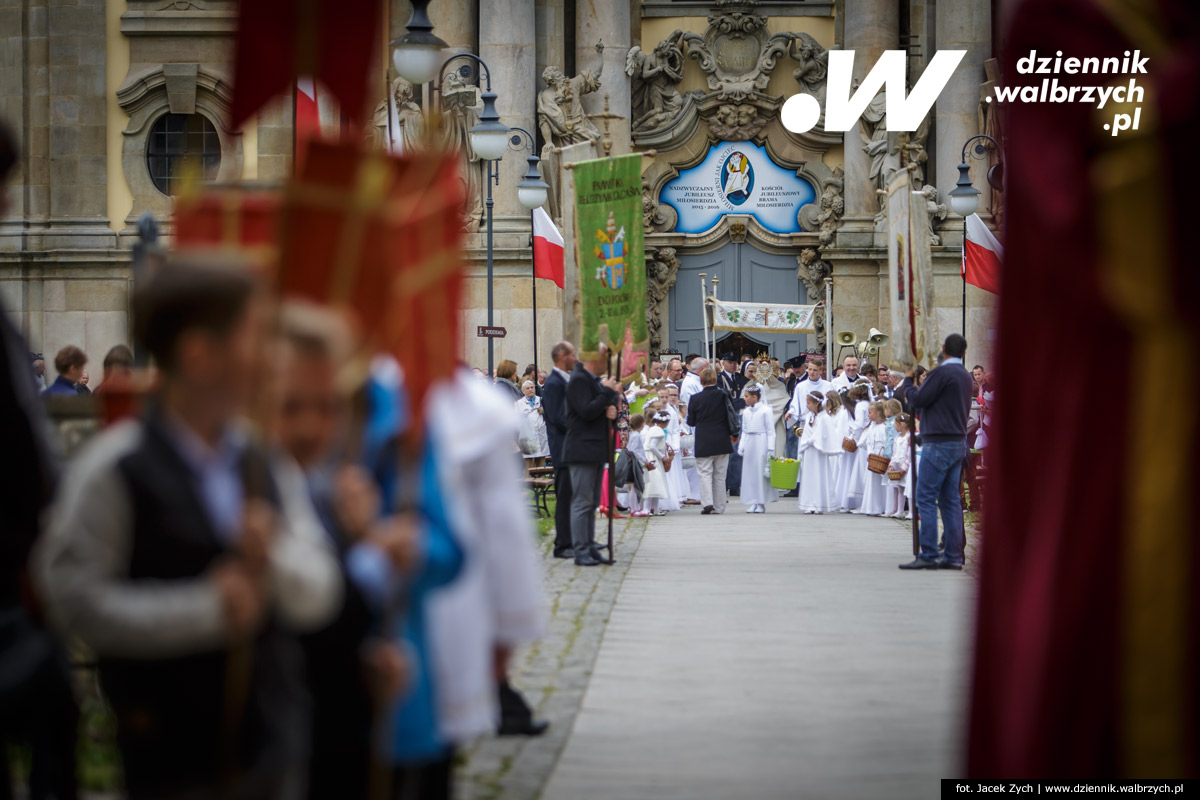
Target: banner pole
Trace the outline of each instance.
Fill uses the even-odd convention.
[[[717,302],[717,287],[720,281],[715,276],[712,281],[712,301],[714,316],[714,325],[711,340],[711,349],[706,355],[707,360],[711,363],[715,361],[716,357],[716,346],[715,315],[715,306]]]
[[[615,562],[615,555],[613,533],[613,522],[616,506],[615,473],[617,437],[617,423],[615,419],[610,421],[611,438],[610,451],[609,478],[608,484],[609,492],[608,504],[609,509],[607,549],[610,563]],[[622,368],[622,358],[623,352],[619,352],[616,360],[617,366],[616,379],[620,384],[620,376]],[[620,404],[620,398],[617,407],[619,412]]]
[[[963,217],[963,237],[961,259],[962,295],[962,334],[965,339],[967,334],[966,325],[967,305],[966,307],[967,284],[965,276],[965,248],[967,241],[967,217]]]
[[[826,376],[833,376],[833,360],[832,289],[833,281],[831,276],[824,279],[825,287],[825,314],[826,352]]]
[[[702,323],[703,328],[704,344],[703,352],[707,355],[709,351],[709,333],[708,310],[707,296],[708,292],[707,281],[707,273],[700,273],[701,291]],[[684,364],[685,372],[689,365]]]
[[[539,374],[538,369],[537,317],[538,310],[536,292],[536,252],[534,248],[534,213],[532,209],[530,213],[531,229],[531,269],[532,275],[531,279],[532,295],[532,328],[534,377],[535,393],[540,395],[538,379]]]

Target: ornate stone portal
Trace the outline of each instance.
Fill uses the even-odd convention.
[[[680,264],[675,248],[668,247],[648,248],[646,254],[647,292],[647,319],[650,337],[650,349],[652,353],[659,353],[664,347],[663,323],[660,305],[665,303],[671,289],[676,283]]]

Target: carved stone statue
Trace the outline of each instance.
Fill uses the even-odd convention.
[[[644,229],[644,233],[651,233],[657,230],[662,230],[669,220],[654,200],[652,188],[648,180],[643,179],[642,186],[642,198]]]
[[[793,77],[797,82],[802,93],[810,94],[818,100],[821,112],[816,128],[820,130],[824,130],[828,60],[828,51],[824,48],[808,33],[798,33],[792,41],[789,50],[790,57],[800,65],[793,72]]]
[[[806,288],[809,299],[815,302],[819,302],[824,298],[825,288],[825,281],[832,273],[832,267],[829,262],[819,257],[819,252],[815,248],[805,247],[797,258],[798,262],[798,276]],[[826,332],[824,306],[816,309],[814,316],[814,326],[819,347],[824,349],[826,342]]]
[[[887,130],[885,93],[881,90],[869,104],[860,121],[860,133],[863,143],[863,151],[872,158],[869,176],[877,195],[881,215],[886,211],[886,192],[888,183],[892,175],[903,166],[913,165],[911,179],[913,185],[922,185],[924,177],[924,165],[928,157],[924,145],[928,135],[929,118],[924,119],[917,130],[911,133],[891,133]]]
[[[845,206],[843,194],[844,186],[844,174],[841,168],[837,166],[829,180],[825,183],[820,200],[820,212],[817,217],[817,221],[820,231],[819,240],[822,247],[828,247],[832,245],[845,210]]]
[[[626,73],[631,79],[631,88],[633,123],[632,128],[634,132],[654,130],[668,124],[681,110],[683,101],[676,87],[683,77],[682,31],[676,30],[666,39],[657,43],[652,52],[646,53],[637,46],[631,47],[626,60]]]
[[[600,132],[587,116],[582,104],[582,96],[596,91],[601,88],[601,76],[604,62],[601,58],[600,67],[594,72],[586,69],[573,78],[567,78],[558,67],[552,66],[545,68],[543,78],[548,87],[538,94],[537,107],[539,125],[544,141],[558,147],[585,142],[597,143],[601,137]],[[595,47],[598,54],[603,52],[604,46],[599,42]]]
[[[651,352],[660,352],[663,347],[663,321],[661,315],[661,309],[677,280],[680,263],[674,248],[664,247],[656,249],[648,249],[646,257],[647,299],[647,318]]]
[[[937,188],[931,185],[924,185],[920,192],[924,196],[929,226],[929,233],[931,245],[940,245],[941,241],[934,229],[934,220],[944,220],[947,216],[948,210],[946,205],[938,202],[939,193]]]
[[[469,130],[479,122],[483,109],[483,104],[479,87],[465,83],[456,71],[447,74],[443,94],[444,127],[447,145],[460,151],[463,161],[461,168],[466,194],[463,223],[464,229],[477,228],[482,220],[483,212],[482,188],[483,184],[483,164],[471,146]]]
[[[375,108],[371,127],[368,132],[373,144],[379,148],[398,153],[421,149],[425,130],[425,125],[421,107],[415,103],[413,86],[402,78],[398,78],[391,84],[391,104],[386,100],[380,102]]]
[[[769,121],[768,117],[761,114],[757,105],[747,103],[738,105],[724,104],[718,107],[715,114],[708,119],[710,132],[717,138],[724,141],[739,141],[753,138]]]

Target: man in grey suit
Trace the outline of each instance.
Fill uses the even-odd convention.
[[[597,375],[606,369],[607,352],[602,344],[597,358],[586,363],[577,361],[567,387],[567,433],[564,445],[564,461],[569,464],[572,489],[571,518],[572,547],[576,566],[593,566],[603,563],[594,539],[595,516],[605,464],[611,459],[613,448],[610,438],[610,422],[616,419],[620,388],[619,382],[610,377],[602,379]]]

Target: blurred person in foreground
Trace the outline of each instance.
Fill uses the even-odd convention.
[[[405,651],[410,677],[400,695],[381,713],[376,732],[375,753],[379,768],[373,776],[372,795],[427,800],[447,800],[451,797],[455,746],[442,733],[438,693],[442,676],[436,668],[436,646],[441,638],[429,611],[434,591],[458,579],[467,556],[451,524],[452,502],[448,483],[440,474],[445,459],[432,436],[427,418],[419,437],[410,434],[414,417],[404,390],[403,375],[397,362],[388,356],[378,356],[372,361],[366,394],[367,401],[362,462],[370,467],[379,493],[381,517],[392,526],[410,530],[391,549],[391,564],[379,561],[374,582],[362,575],[368,599],[381,618],[380,635],[397,643]],[[498,395],[488,384],[471,381],[484,391]]]
[[[143,418],[111,427],[89,443],[67,472],[50,530],[37,555],[37,576],[53,622],[94,650],[103,687],[116,715],[128,798],[182,797],[289,798],[300,795],[308,749],[309,719],[298,633],[324,625],[341,601],[341,581],[298,469],[288,459],[269,456],[242,420],[263,367],[263,337],[268,314],[255,282],[241,266],[178,258],[138,286],[133,305],[137,337],[159,367],[160,384]]]
[[[77,713],[64,651],[42,625],[37,599],[30,590],[28,571],[31,551],[39,534],[41,515],[49,503],[57,476],[57,467],[46,433],[49,425],[37,396],[42,387],[38,364],[44,370],[41,354],[32,354],[36,380],[29,381],[29,351],[0,302],[0,437],[5,453],[0,462],[0,509],[4,514],[0,532],[0,798],[11,798],[13,786],[9,773],[9,744],[27,743],[30,748],[29,798],[38,800],[54,795],[59,800],[70,800],[76,796],[75,759]],[[5,180],[16,164],[16,138],[0,123],[0,219],[6,215]]]
[[[406,681],[409,667],[399,646],[379,636],[378,576],[393,571],[407,577],[413,570],[418,546],[413,524],[379,517],[380,499],[369,472],[345,460],[351,431],[350,398],[338,381],[351,349],[350,336],[338,317],[314,306],[288,303],[282,310],[276,366],[278,370],[277,407],[272,419],[274,440],[303,470],[306,486],[329,544],[338,555],[344,581],[345,599],[335,619],[303,638],[308,679],[313,701],[313,742],[306,787],[310,798],[367,799],[374,709],[394,700]]]
[[[534,523],[526,504],[512,501],[524,490],[522,460],[505,446],[520,428],[516,410],[499,395],[460,370],[451,378],[435,386],[428,401],[430,438],[438,453],[438,474],[446,490],[451,526],[466,559],[458,579],[433,593],[428,609],[433,631],[433,650],[440,736],[450,747],[458,747],[483,734],[499,730],[500,735],[540,735],[549,724],[534,719],[531,709],[507,680],[508,663],[515,648],[533,641],[545,630],[545,607]]]

